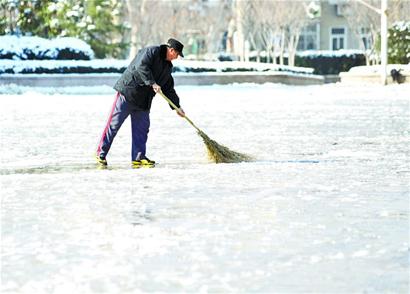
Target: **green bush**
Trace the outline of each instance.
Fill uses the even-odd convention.
[[[387,56],[389,64],[406,64],[410,63],[410,22],[399,21],[393,24],[393,26],[388,30],[387,51]],[[381,48],[381,42],[380,35],[378,34],[375,46],[377,52],[380,54]]]
[[[410,63],[410,22],[406,22],[402,21],[403,22],[398,22],[394,23],[392,27],[388,31],[388,63],[393,64],[406,64]],[[375,46],[380,53],[380,36]]]

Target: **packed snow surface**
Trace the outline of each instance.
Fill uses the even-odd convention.
[[[255,162],[234,164],[211,164],[206,159],[205,147],[191,126],[172,111],[160,97],[154,98],[147,156],[160,162],[154,169],[130,169],[130,124],[129,119],[120,131],[108,157],[109,168],[101,171],[94,166],[93,155],[115,96],[104,87],[102,93],[80,94],[81,89],[73,90],[72,94],[40,91],[26,87],[18,94],[0,94],[1,148],[1,249],[2,293],[92,293],[197,292],[352,293],[409,293],[409,116],[409,85],[373,86],[331,85],[299,87],[268,84],[262,85],[242,84],[222,86],[177,87],[186,114],[214,140],[234,150],[250,154],[256,158]]]

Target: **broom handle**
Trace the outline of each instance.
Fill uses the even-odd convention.
[[[163,90],[158,91],[158,93],[171,105],[174,110],[178,111],[178,107],[161,91]],[[186,115],[184,117],[197,131],[202,132]]]

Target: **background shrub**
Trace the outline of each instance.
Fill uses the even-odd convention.
[[[94,58],[94,53],[90,46],[82,40],[75,38],[57,38],[51,40],[37,37],[0,36],[0,59],[41,60],[51,60],[55,59],[62,60],[89,60]]]
[[[351,50],[340,50],[338,51],[307,51],[296,55],[295,64],[296,66],[309,67],[314,69],[314,74],[327,75],[335,75],[341,72],[346,72],[351,68],[356,66],[365,65],[366,61],[365,55],[361,51]]]
[[[388,63],[393,64],[406,64],[410,63],[410,22],[401,21],[394,23],[388,31]],[[376,49],[380,54],[381,44],[380,35],[376,42]]]

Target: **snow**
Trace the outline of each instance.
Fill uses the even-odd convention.
[[[349,73],[360,74],[364,74],[362,75],[369,74],[379,74],[382,67],[379,65],[376,65],[372,66],[360,66],[352,67],[349,71]],[[403,75],[405,73],[410,74],[410,65],[400,64],[388,64],[387,67],[387,71],[389,74],[392,69],[401,70]]]
[[[410,21],[398,21],[394,23],[393,24],[392,26],[396,29],[400,31],[405,32],[405,31],[410,32]]]
[[[87,60],[16,60],[0,59],[0,73],[8,71],[12,71],[14,73],[30,72],[34,72],[37,68],[41,68],[50,70],[57,69],[72,68],[85,67],[95,69],[103,69],[114,68],[118,70],[122,68],[126,68],[130,62],[127,60],[101,59]]]
[[[103,94],[112,94],[113,89],[112,86],[105,85],[91,86],[62,87],[35,87],[21,86],[13,84],[6,85],[0,85],[0,95],[18,95],[30,93],[35,92],[35,93],[53,95],[57,94],[72,95],[79,95],[86,94],[84,95]],[[65,73],[64,76],[68,76]]]
[[[298,56],[307,58],[307,57],[311,58],[326,57],[349,57],[355,55],[363,55],[364,51],[363,50],[349,49],[341,49],[339,50],[308,50],[300,52],[296,52]]]
[[[34,36],[27,36],[21,37],[6,35],[4,36],[0,36],[0,54],[5,55],[9,53],[14,55],[13,59],[27,59],[27,55],[25,51],[26,50],[32,51],[37,56],[43,56],[43,58],[54,59],[57,57],[59,51],[68,48],[75,52],[83,52],[92,59],[94,57],[94,53],[89,45],[80,39],[69,37],[65,37],[53,39],[47,39]]]
[[[309,74],[313,73],[313,69],[309,68],[287,66],[283,66],[279,65],[263,63],[253,62],[225,61],[194,61],[188,60],[178,59],[175,61],[173,61],[174,66],[181,68],[182,72],[187,71],[194,69],[198,69],[203,68],[209,70],[216,70],[216,72],[225,72],[231,70],[235,70],[239,69],[251,71],[282,71],[295,72],[300,73]]]
[[[197,292],[322,293],[409,293],[409,226],[409,143],[410,125],[409,84],[383,86],[331,85],[299,87],[274,84],[235,84],[222,86],[182,86],[177,88],[187,115],[212,138],[234,150],[251,154],[257,158],[256,162],[235,164],[212,164],[207,162],[203,143],[192,127],[172,111],[160,97],[154,97],[147,154],[160,163],[155,169],[130,169],[130,124],[128,119],[118,134],[108,158],[111,168],[102,171],[95,168],[93,154],[114,99],[114,92],[79,94],[77,90],[57,89],[52,94],[25,87],[19,95],[4,92],[0,97],[1,166],[0,171],[2,228],[1,233],[2,267],[2,291],[6,293],[79,293]]]
[[[0,74],[5,72],[14,73],[30,73],[35,72],[37,68],[41,68],[50,70],[57,69],[60,73],[65,68],[87,67],[95,69],[104,68],[114,68],[118,70],[128,66],[130,60],[111,60],[107,59],[99,60],[52,60],[56,59],[59,51],[68,48],[76,52],[83,52],[92,59],[94,54],[90,46],[79,39],[70,37],[51,39],[46,39],[38,37],[25,37],[7,36],[0,36],[0,55],[6,56],[7,54],[11,55],[13,59],[0,59]],[[237,62],[201,61],[194,61],[186,59],[180,59],[173,62],[177,71],[188,72],[196,72],[199,70],[223,72],[235,70],[239,69],[249,71],[283,71],[297,73],[309,74],[313,73],[313,69],[309,68],[296,67],[253,62]],[[27,50],[33,52],[36,56],[40,56],[44,59],[52,59],[50,60],[27,60]]]

